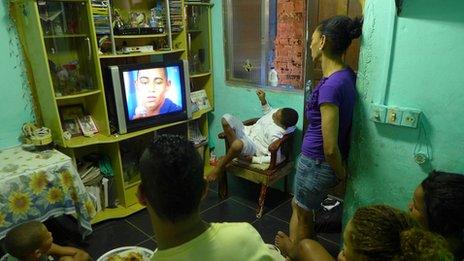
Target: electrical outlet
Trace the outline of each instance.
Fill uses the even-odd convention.
[[[421,111],[416,109],[412,109],[404,108],[403,111],[403,115],[401,123],[401,126],[416,128],[418,124]]]
[[[396,125],[401,125],[402,120],[403,112],[400,108],[394,107],[389,107],[387,111],[386,122],[386,123]]]
[[[386,117],[387,107],[383,105],[373,104],[371,104],[370,111],[370,120],[380,123],[385,123]]]

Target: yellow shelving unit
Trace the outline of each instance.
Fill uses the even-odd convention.
[[[188,124],[198,123],[202,135],[208,137],[208,113],[214,109],[212,74],[211,43],[210,5],[201,5],[168,0],[147,0],[131,7],[126,0],[112,0],[109,7],[93,7],[91,0],[34,0],[15,2],[16,21],[26,56],[30,63],[44,125],[52,130],[54,142],[76,162],[81,158],[93,152],[109,156],[114,174],[114,183],[118,204],[116,208],[107,209],[97,214],[92,223],[114,218],[125,217],[143,208],[138,202],[135,195],[140,182],[139,175],[128,177],[124,166],[128,160],[124,154],[126,143],[132,143],[152,137],[157,132],[187,133]],[[190,71],[191,91],[204,89],[212,107],[194,112],[190,119],[151,127],[124,134],[116,134],[112,132],[108,114],[104,75],[107,67],[113,65],[150,62],[160,60],[190,60],[190,69],[196,62],[194,70]],[[150,9],[160,5],[166,9],[175,2],[180,4],[182,15],[182,25],[176,24],[176,31],[172,31],[169,17],[165,20],[164,33],[137,35],[114,35],[110,27],[108,38],[112,45],[109,52],[102,52],[102,29],[96,26],[94,17],[112,13],[113,8],[119,10],[121,15],[128,15],[133,11],[149,13]],[[77,136],[68,139],[64,139],[63,122],[63,109],[76,105],[92,116],[100,132],[91,137]],[[123,44],[129,46],[134,45],[154,44],[156,51],[141,53],[122,53],[118,51]],[[192,11],[198,15],[198,21],[186,21]],[[156,48],[156,41],[161,41],[162,48]],[[207,142],[203,142],[198,147],[206,147]],[[191,28],[190,22],[195,22],[195,29]],[[208,158],[207,148],[204,152]],[[197,60],[193,60],[196,53]]]

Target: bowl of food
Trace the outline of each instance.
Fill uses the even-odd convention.
[[[99,261],[149,261],[154,252],[154,251],[151,250],[143,247],[135,246],[128,246],[124,247],[120,247],[112,250],[106,253],[96,260]]]

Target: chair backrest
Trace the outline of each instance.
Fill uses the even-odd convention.
[[[286,139],[283,143],[281,147],[281,153],[286,159],[290,159],[292,155],[291,154],[293,150],[293,146],[294,132],[291,132],[284,135],[283,139]]]

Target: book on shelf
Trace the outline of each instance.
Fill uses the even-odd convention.
[[[181,32],[183,29],[183,13],[182,4],[180,0],[172,0],[170,1],[169,2],[170,18],[171,24],[171,31],[174,32]]]
[[[104,208],[108,208],[109,206],[109,195],[108,191],[109,180],[107,178],[103,178],[102,180],[103,200],[103,206]]]
[[[192,104],[192,110],[193,112],[197,111],[211,108],[206,92],[204,89],[202,89],[200,90],[191,92],[190,95],[191,102]]]

